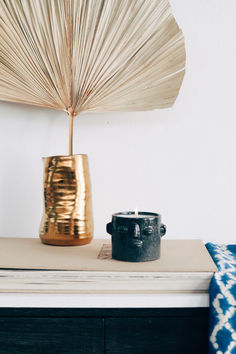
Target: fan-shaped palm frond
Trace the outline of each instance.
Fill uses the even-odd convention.
[[[46,107],[67,111],[71,119],[71,134],[72,136],[73,119],[78,113],[93,111],[134,111],[168,107],[172,106],[177,96],[184,76],[185,54],[183,35],[174,18],[168,0],[25,0],[0,0],[0,100]]]

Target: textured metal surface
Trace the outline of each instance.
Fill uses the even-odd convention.
[[[40,238],[43,243],[55,245],[82,245],[90,242],[93,236],[93,218],[92,213],[91,190],[89,175],[88,159],[86,155],[81,155],[63,156],[55,156],[43,158],[44,166],[44,213],[40,227]]]

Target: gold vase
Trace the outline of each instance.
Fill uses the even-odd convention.
[[[67,246],[88,244],[92,239],[93,235],[93,223],[90,180],[89,173],[88,159],[87,155],[79,154],[80,155],[55,156],[43,158],[44,166],[44,213],[40,227],[40,237],[42,242],[46,244]]]

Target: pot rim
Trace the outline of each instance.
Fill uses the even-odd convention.
[[[149,215],[151,217],[149,218],[161,217],[161,214],[156,213],[152,212],[142,211],[138,211],[138,214],[140,214],[144,215],[145,218],[145,215]],[[112,217],[118,217],[124,215],[135,215],[135,212],[133,211],[123,211],[125,212],[120,212],[114,213],[113,212]],[[139,218],[138,216],[137,214],[137,218]]]

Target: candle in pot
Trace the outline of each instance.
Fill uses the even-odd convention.
[[[120,217],[133,218],[152,218],[156,216],[157,215],[159,215],[155,213],[143,212],[138,212],[136,209],[135,211],[125,212],[123,212],[115,214],[116,215]]]
[[[146,212],[129,211],[113,214],[112,218],[112,222],[107,224],[107,232],[112,235],[112,258],[119,260],[137,262],[153,260],[160,258],[160,240],[166,231],[165,225],[161,224],[161,215],[156,213]]]

